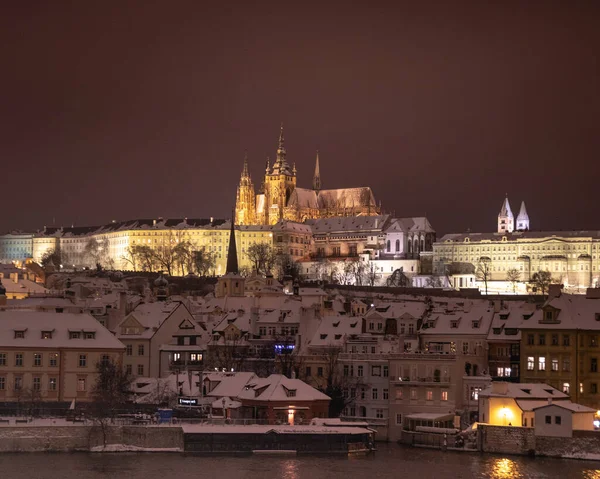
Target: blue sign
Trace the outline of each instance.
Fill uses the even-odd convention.
[[[158,420],[159,424],[166,423],[170,423],[172,419],[173,413],[172,409],[160,409],[157,411],[159,416]]]

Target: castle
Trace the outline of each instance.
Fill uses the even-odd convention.
[[[248,170],[248,159],[245,157],[239,185],[237,191],[235,216],[237,225],[272,225],[282,220],[301,222],[305,220],[338,216],[373,216],[381,213],[381,208],[377,206],[372,190],[368,187],[336,189],[321,189],[321,181],[319,165],[319,154],[317,153],[312,189],[300,188],[296,186],[296,169],[295,162],[291,168],[286,158],[282,125],[279,138],[276,160],[272,167],[267,159],[264,179],[257,195]]]

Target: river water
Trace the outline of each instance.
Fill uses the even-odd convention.
[[[394,478],[442,479],[447,478],[573,478],[600,479],[600,462],[520,457],[503,457],[412,448],[384,444],[378,446],[378,451],[373,455],[365,457],[344,458],[334,457],[284,457],[262,456],[236,457],[208,457],[188,456],[172,453],[104,453],[100,454],[82,453],[65,454],[39,453],[0,454],[0,479],[97,479],[116,478],[139,479],[196,479],[200,478],[223,479],[253,479],[272,478],[295,479],[347,479],[351,477],[362,477],[371,479]]]

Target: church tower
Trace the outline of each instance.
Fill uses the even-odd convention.
[[[267,168],[265,175],[265,186],[264,190],[265,200],[265,220],[266,224],[276,224],[279,220],[283,219],[284,208],[286,207],[291,194],[296,186],[296,169],[291,169],[286,159],[286,152],[284,144],[283,124],[282,123],[280,133],[276,160],[271,169]]]
[[[506,196],[498,216],[498,233],[510,233],[514,231],[514,216],[511,209],[509,202],[508,197]]]
[[[529,217],[526,209],[524,201],[522,201],[519,214],[518,213],[516,224],[516,231],[529,231],[530,227]]]
[[[237,191],[235,213],[235,218],[238,225],[249,225],[256,224],[256,197],[253,183],[248,170],[248,158],[246,152],[244,160],[243,169],[241,174],[240,181]]]
[[[245,293],[245,280],[239,273],[237,251],[235,232],[235,217],[233,210],[232,213],[226,269],[226,274],[220,277],[217,282],[215,289],[215,297],[243,297]]]
[[[319,153],[317,149],[315,168],[313,178],[313,190],[314,190],[318,193],[321,189],[320,169],[319,162]]]

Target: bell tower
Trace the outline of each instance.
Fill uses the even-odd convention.
[[[279,220],[283,219],[284,208],[286,207],[291,194],[296,186],[296,168],[290,168],[286,158],[286,152],[284,144],[283,122],[281,126],[276,160],[271,169],[266,171],[265,178],[265,212],[267,224],[276,224]]]
[[[256,224],[256,197],[253,183],[248,170],[248,157],[246,152],[245,156],[239,185],[237,189],[235,213],[235,220],[238,225],[249,225]]]

